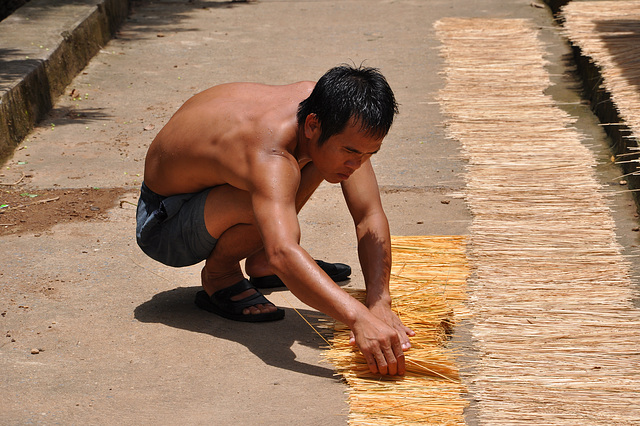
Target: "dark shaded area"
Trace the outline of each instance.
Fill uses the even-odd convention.
[[[0,21],[4,20],[4,19],[12,14],[16,10],[31,0],[2,0],[0,3]]]
[[[0,90],[7,90],[11,81],[18,77],[20,77],[33,71],[43,61],[39,59],[26,59],[24,53],[17,49],[7,48],[0,48]]]
[[[59,107],[55,107],[51,112],[49,117],[56,126],[63,126],[67,124],[76,124],[78,123],[87,124],[98,121],[103,121],[111,119],[113,116],[105,113],[103,108],[87,108]]]
[[[188,19],[188,12],[194,9],[216,9],[233,8],[253,3],[245,0],[229,1],[203,0],[131,0],[131,12],[127,20],[128,24],[127,33],[125,34],[120,33],[117,38],[125,40],[135,40],[139,38],[144,34],[152,33],[173,32],[188,32],[197,30],[181,28],[178,24]],[[144,8],[144,14],[138,13],[138,10]],[[170,5],[170,10],[166,7]]]
[[[323,348],[326,344],[309,326],[294,309],[284,308],[286,313],[284,320],[262,323],[245,323],[228,320],[197,308],[194,303],[195,296],[200,287],[178,287],[178,288],[156,294],[152,299],[138,306],[134,312],[134,317],[139,321],[147,323],[159,323],[175,328],[198,333],[208,334],[216,338],[237,342],[245,346],[268,365],[310,375],[338,380],[331,368],[299,362],[291,348],[295,342],[313,348]],[[310,323],[317,323],[317,318],[328,318],[316,311],[298,310]]]
[[[550,8],[555,18],[560,18],[559,13],[560,12],[562,7],[569,3],[572,0],[544,0],[545,4]]]
[[[596,21],[596,32],[600,33],[611,58],[618,68],[625,82],[635,88],[635,92],[640,92],[640,20],[626,20],[619,19],[615,20],[610,20]]]
[[[603,124],[604,128],[610,139],[611,149],[619,165],[627,176],[628,186],[631,190],[640,188],[640,171],[638,165],[634,160],[640,158],[637,148],[639,141],[632,137],[632,133],[620,116],[617,107],[613,101],[611,94],[604,86],[602,71],[590,58],[584,55],[578,46],[573,45],[572,49],[580,78],[583,82],[583,95],[589,102],[592,110]],[[604,20],[596,22],[596,31],[604,42],[611,58],[628,84],[632,86],[636,91],[640,91],[640,20],[617,20]],[[634,198],[637,206],[640,206],[640,194],[634,190]]]

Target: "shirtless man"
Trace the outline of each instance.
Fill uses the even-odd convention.
[[[158,134],[148,150],[138,212],[137,240],[143,251],[156,260],[171,266],[187,266],[206,260],[201,276],[203,291],[197,292],[196,303],[199,307],[231,319],[243,321],[268,321],[282,318],[285,312],[271,304],[244,276],[239,262],[246,258],[245,271],[251,278],[275,275],[304,303],[348,325],[352,331],[352,343],[359,347],[373,373],[401,375],[405,372],[403,351],[409,349],[413,331],[403,325],[391,308],[389,287],[391,257],[389,227],[381,203],[377,183],[370,159],[379,150],[397,112],[397,107],[393,93],[383,76],[374,68],[341,66],[329,70],[317,83],[303,82],[282,86],[242,83],[225,84],[211,88],[189,99]],[[343,273],[345,265],[318,263],[299,245],[300,231],[297,214],[323,180],[339,184],[356,227],[359,257],[367,289],[366,304],[359,303],[336,284],[327,273]]]

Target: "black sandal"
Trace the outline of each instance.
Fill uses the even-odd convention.
[[[260,304],[271,304],[246,278],[231,286],[218,291],[210,296],[203,290],[196,293],[195,303],[198,307],[228,319],[237,321],[250,322],[261,322],[279,320],[285,317],[285,310],[278,308],[275,312],[255,314],[243,314],[242,311],[246,308]],[[256,293],[245,298],[235,301],[230,298],[250,289],[255,289]]]
[[[320,267],[334,282],[338,282],[346,280],[351,273],[351,267],[342,263],[330,263],[319,260],[314,260]],[[252,278],[251,276],[250,281],[253,286],[257,288],[273,288],[285,286],[282,280],[276,275],[270,275],[268,276]]]

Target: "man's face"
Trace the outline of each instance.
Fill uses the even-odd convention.
[[[375,153],[380,149],[382,140],[364,134],[359,125],[355,125],[351,122],[344,131],[329,138],[319,148],[316,141],[313,142],[312,160],[316,167],[327,181],[331,183],[338,183],[344,181]]]

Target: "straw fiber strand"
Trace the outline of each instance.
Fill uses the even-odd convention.
[[[473,340],[479,354],[468,387],[477,403],[477,416],[482,425],[640,425],[640,352],[638,344],[640,333],[640,313],[633,305],[634,294],[627,263],[616,240],[614,222],[593,172],[594,157],[580,142],[582,137],[573,127],[574,119],[558,108],[544,92],[550,84],[541,45],[531,24],[526,20],[450,18],[435,23],[445,61],[446,86],[439,95],[449,137],[461,141],[463,154],[468,160],[466,197],[473,216],[467,253],[472,271],[468,284]]]
[[[466,391],[460,380],[454,353],[446,347],[449,332],[456,321],[468,314],[464,305],[466,280],[468,273],[465,251],[465,238],[457,236],[438,237],[392,237],[393,266],[390,287],[394,309],[405,324],[417,333],[411,340],[412,348],[405,353],[407,374],[403,377],[388,378],[370,374],[364,359],[358,350],[349,344],[350,333],[348,328],[340,323],[333,324],[334,336],[326,356],[347,381],[350,407],[349,425],[464,425],[463,411],[467,404],[462,396]],[[349,290],[352,295],[360,300],[364,299],[364,290]]]

